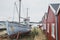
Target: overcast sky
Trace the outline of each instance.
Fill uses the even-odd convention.
[[[55,3],[53,2],[57,3],[55,2],[60,3],[60,0],[22,0],[21,7],[21,15],[22,17],[26,17],[27,11],[26,7],[27,8],[29,8],[28,11],[28,14],[31,20],[29,21],[41,21],[42,18],[45,12],[47,12],[48,6],[50,3]],[[0,20],[7,20],[12,21],[13,19],[13,13],[14,15],[14,21],[18,21],[18,14],[15,7],[14,2],[16,2],[18,8],[19,0],[0,0]],[[21,20],[22,20],[22,19],[21,18]]]

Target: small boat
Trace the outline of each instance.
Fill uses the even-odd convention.
[[[29,25],[27,25],[26,21],[25,24],[21,24],[23,23],[19,24],[19,22],[15,22],[5,21],[0,21],[0,36],[4,37],[8,37],[8,36],[13,39],[13,38],[17,38],[18,33],[20,32],[20,36],[22,33],[22,35],[26,33],[29,33],[31,30],[31,26]]]
[[[29,26],[29,22],[30,21],[28,15],[27,15],[27,18],[24,18],[24,22],[25,22],[25,24],[21,24],[20,19],[22,17],[20,15],[21,14],[21,0],[19,0],[19,12],[18,13],[19,13],[19,22],[9,22],[9,21],[6,21],[6,29],[7,29],[7,33],[8,33],[8,35],[12,35],[18,33],[19,31],[20,33],[26,33],[26,32],[29,32],[31,30],[31,27]],[[15,5],[16,5],[16,2],[15,2]],[[18,8],[17,11],[18,11]],[[17,7],[16,7],[17,8]],[[27,14],[28,14],[28,13]]]
[[[6,31],[5,34],[7,33],[8,37],[9,36],[10,36],[14,37],[12,36],[15,35],[13,36],[18,35],[19,31],[21,34],[26,33],[31,31],[31,26],[29,24],[29,18],[27,17],[28,18],[24,18],[24,23],[26,24],[21,24],[20,19],[20,14],[21,4],[21,0],[19,0],[19,5],[20,3],[19,8],[19,22],[15,22],[13,21],[11,22],[7,20],[8,21],[0,21],[0,22],[2,25],[1,26],[2,28],[0,29],[6,29],[7,32]],[[4,26],[3,27],[3,25],[4,25]]]
[[[20,24],[19,26],[19,23],[14,22],[10,22],[6,21],[6,27],[8,35],[12,35],[18,33],[19,31],[22,35],[22,33],[26,33],[30,31],[31,31],[31,27],[28,25]]]

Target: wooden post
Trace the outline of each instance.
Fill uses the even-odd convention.
[[[0,35],[0,40],[2,40],[2,37]]]
[[[18,32],[16,40],[20,39],[19,38],[19,34],[21,33]]]
[[[7,36],[7,39],[10,40],[9,36]]]

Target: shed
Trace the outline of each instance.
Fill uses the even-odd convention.
[[[60,40],[59,38],[60,36],[59,37],[60,33],[59,31],[60,29],[59,30],[60,26],[59,28],[60,24],[59,26],[60,21],[59,18],[60,20],[59,16],[60,18],[59,12],[60,14],[60,11],[57,11],[60,9],[59,5],[60,7],[60,4],[58,3],[52,3],[54,4],[50,4],[48,8],[48,12],[47,25],[47,34],[48,40],[56,40],[56,39]],[[57,16],[57,14],[58,14],[58,15]],[[57,31],[58,31],[58,32],[57,33]]]

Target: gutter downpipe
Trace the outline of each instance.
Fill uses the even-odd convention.
[[[56,16],[56,40],[58,40],[58,16],[56,14],[55,18]]]

